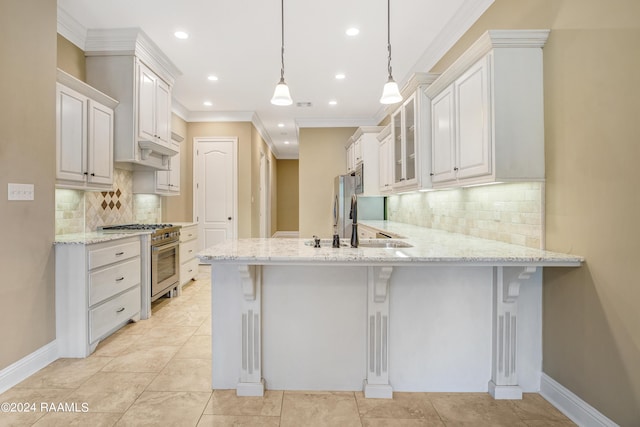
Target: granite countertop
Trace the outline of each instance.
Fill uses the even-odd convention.
[[[558,253],[432,229],[385,221],[363,221],[362,224],[378,229],[407,237],[403,239],[391,239],[405,242],[413,246],[406,248],[382,248],[352,247],[331,248],[331,240],[323,240],[320,248],[315,248],[307,243],[312,239],[261,238],[229,240],[204,250],[197,255],[203,263],[231,262],[262,265],[275,264],[293,264],[376,265],[437,265],[534,266],[557,266],[578,267],[584,260],[582,256]],[[348,239],[343,239],[342,243],[348,246]]]
[[[84,245],[100,243],[115,240],[147,234],[151,234],[152,230],[140,230],[140,231],[121,233],[106,233],[98,231],[93,232],[79,233],[56,235],[54,241],[54,245],[71,244],[82,244]]]

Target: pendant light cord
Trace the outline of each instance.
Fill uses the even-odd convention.
[[[390,81],[392,78],[391,54],[390,32],[390,0],[388,0],[388,5],[387,16],[388,20],[387,24],[388,30],[388,71],[389,75],[388,77]]]
[[[284,82],[284,0],[282,0],[281,3],[281,81]]]

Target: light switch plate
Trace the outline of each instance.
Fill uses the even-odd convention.
[[[8,183],[8,200],[34,200],[34,184],[26,184]]]

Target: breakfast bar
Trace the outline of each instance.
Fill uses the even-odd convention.
[[[230,240],[204,250],[198,256],[203,263],[211,264],[212,308],[212,388],[236,389],[239,396],[261,396],[265,388],[291,390],[364,390],[366,397],[391,398],[393,391],[488,392],[496,399],[520,399],[523,391],[539,391],[542,362],[542,268],[580,267],[584,258],[410,225],[380,221],[367,224],[408,238],[362,240],[358,248],[352,248],[345,239],[340,248],[333,248],[330,240],[321,240],[319,249],[311,239],[248,239]]]

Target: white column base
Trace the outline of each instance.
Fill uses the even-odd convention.
[[[363,389],[365,398],[370,398],[393,399],[393,390],[390,384],[368,384],[368,380],[364,380]]]
[[[516,385],[496,385],[493,381],[489,381],[488,386],[488,392],[494,399],[499,400],[522,400],[522,388]]]
[[[264,378],[259,381],[261,382],[255,383],[241,382],[237,384],[236,391],[237,396],[254,397],[260,397],[264,396],[265,384]]]

